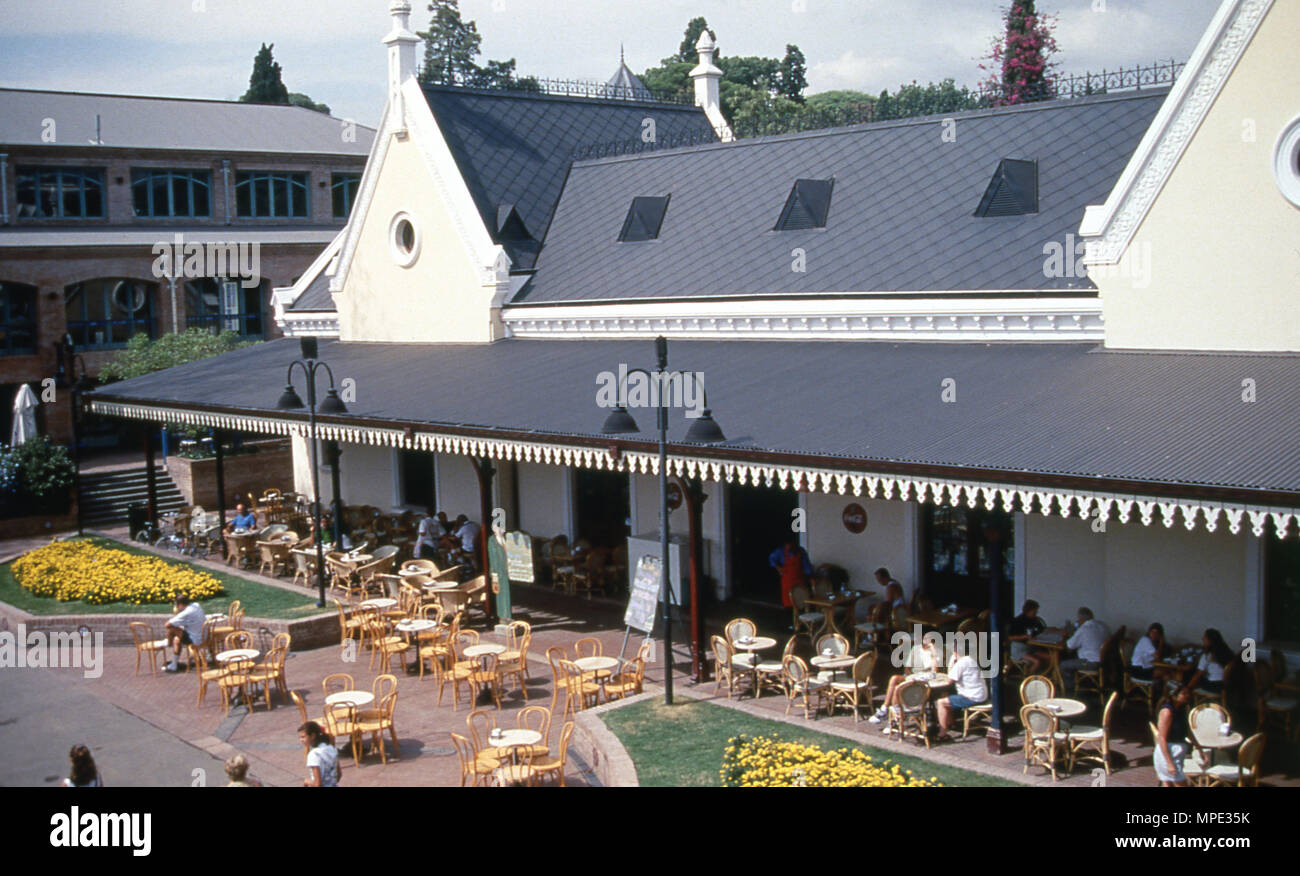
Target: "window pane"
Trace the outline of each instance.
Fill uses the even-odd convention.
[[[289,197],[287,180],[282,176],[272,177],[271,191],[272,215],[279,217],[289,216]]]
[[[188,174],[174,174],[171,178],[172,208],[171,215],[180,216],[192,216],[192,207],[189,192],[190,180]]]
[[[149,207],[149,197],[148,178],[142,175],[137,175],[133,180],[132,188],[133,194],[134,212],[136,216],[147,216],[151,215]]]
[[[85,203],[85,211],[83,215],[89,218],[101,218],[105,215],[103,199],[103,186],[102,177],[96,172],[87,172],[83,179]]]
[[[206,217],[210,215],[209,196],[209,184],[207,174],[199,174],[194,177],[193,188],[193,216],[200,217]]]
[[[167,178],[164,174],[151,174],[149,178],[152,203],[150,216],[169,216],[168,201]]]
[[[237,215],[243,217],[248,217],[252,215],[251,194],[251,182],[247,181],[240,181],[236,187],[236,207]]]

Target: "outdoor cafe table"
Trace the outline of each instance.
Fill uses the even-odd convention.
[[[543,738],[540,732],[530,729],[522,728],[509,730],[494,729],[488,738],[488,744],[498,749],[508,749],[514,759],[517,749],[540,744]]]
[[[394,628],[399,631],[408,634],[408,638],[416,648],[417,660],[407,671],[412,672],[418,671],[419,663],[419,634],[437,628],[438,624],[430,619],[404,619],[395,624]]]
[[[506,652],[507,649],[505,645],[493,643],[483,643],[476,645],[468,646],[461,652],[464,656],[471,659],[490,654],[499,655]]]
[[[1202,728],[1192,730],[1189,734],[1189,741],[1193,742],[1198,746],[1210,751],[1210,766],[1214,765],[1217,751],[1221,749],[1234,749],[1241,745],[1243,738],[1241,732],[1233,731],[1225,735],[1220,732],[1219,725],[1207,730]]]
[[[1063,692],[1065,687],[1059,664],[1061,652],[1066,650],[1066,637],[1063,630],[1059,628],[1047,628],[1028,641],[1026,645],[1046,649],[1048,656],[1048,666],[1044,673],[1047,678],[1053,682],[1057,689]]]
[[[754,677],[753,691],[756,698],[758,694],[758,679],[757,668],[758,660],[755,652],[775,647],[778,641],[770,637],[760,636],[750,638],[746,640],[736,639],[731,643],[735,648],[749,652],[753,655],[753,659],[749,662],[750,670]]]
[[[572,662],[586,673],[591,672],[594,677],[603,682],[604,678],[601,677],[601,673],[605,673],[605,679],[619,664],[619,658],[603,656],[580,657]]]
[[[805,599],[805,604],[822,610],[825,618],[821,633],[831,633],[842,634],[834,622],[834,613],[837,608],[845,607],[847,614],[851,617],[853,613],[854,607],[858,600],[872,594],[866,592],[851,591],[838,595],[833,595],[828,598],[810,597]]]
[[[349,690],[334,693],[327,696],[324,701],[327,706],[343,703],[347,703],[358,709],[374,702],[374,696],[372,692],[361,690]]]
[[[227,533],[227,537],[233,539],[239,548],[231,554],[227,561],[228,565],[237,565],[240,559],[248,556],[250,545],[257,540],[258,530],[235,530]]]
[[[920,672],[907,675],[904,681],[911,682],[924,682],[933,690],[943,688],[952,684],[951,678],[944,673],[928,672]]]
[[[1044,698],[1032,704],[1044,707],[1059,719],[1066,719],[1073,718],[1083,715],[1087,709],[1086,704],[1080,701],[1068,698]]]
[[[978,614],[977,610],[970,608],[959,608],[954,611],[949,612],[936,609],[914,612],[907,617],[908,623],[925,627],[938,628],[956,624],[968,618],[973,617]]]
[[[366,600],[359,603],[359,607],[375,609],[381,611],[385,609],[392,608],[398,605],[398,600],[387,597],[380,597]]]
[[[261,652],[258,649],[234,649],[221,652],[215,655],[217,661],[224,664],[239,661],[256,659]]]
[[[811,658],[811,663],[820,670],[827,670],[831,677],[827,681],[833,681],[836,671],[849,668],[856,662],[857,657],[850,655],[818,655]]]

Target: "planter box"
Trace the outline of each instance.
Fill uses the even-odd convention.
[[[224,484],[229,508],[233,509],[232,496],[251,493],[258,498],[266,488],[293,490],[294,476],[291,442],[285,440],[246,443],[244,447],[257,447],[257,452],[226,456],[223,461]],[[199,505],[208,510],[216,510],[220,505],[217,489],[215,458],[191,459],[172,455],[168,457],[166,464],[169,474],[189,505]]]
[[[32,537],[47,533],[52,536],[57,533],[76,529],[77,521],[77,511],[75,498],[70,498],[67,508],[67,513],[43,514],[5,519],[0,519],[0,540]]]

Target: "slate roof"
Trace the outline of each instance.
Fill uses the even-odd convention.
[[[1044,277],[1044,245],[1076,233],[1086,206],[1104,201],[1164,100],[1166,88],[955,114],[950,130],[940,117],[911,119],[578,162],[571,170],[533,276],[513,301],[521,303],[775,294],[784,296],[839,293],[1037,290],[1096,294],[1087,277]],[[980,200],[1003,158],[1037,159],[1039,213],[1021,216],[975,217]],[[826,229],[772,231],[798,178],[835,180]],[[657,241],[619,244],[618,234],[633,196],[673,196]],[[806,272],[792,271],[793,249],[806,252]]]
[[[347,142],[342,135],[344,121],[303,107],[254,104],[228,101],[0,88],[0,144],[49,147],[42,139],[45,119],[55,119],[56,145],[90,147],[96,136],[96,115],[100,115],[100,137],[105,147],[152,149],[190,149],[203,151],[326,154],[366,157],[375,136],[374,129],[357,124],[355,141]]]
[[[1253,490],[1300,491],[1300,355],[1111,352],[1085,344],[730,341],[671,341],[670,366],[701,371],[716,420],[736,448],[928,467],[960,467],[977,479],[983,470],[1040,475],[1051,479],[1100,478],[1142,480],[1157,495],[1185,495],[1193,485]],[[598,436],[606,413],[595,404],[598,373],[654,363],[650,341],[552,341],[512,339],[490,344],[397,344],[320,341],[320,354],[338,377],[357,381],[350,414],[384,423],[415,423],[516,430],[535,436]],[[143,402],[195,403],[251,413],[273,411],[287,364],[300,353],[296,340],[270,342],[104,387],[94,395]],[[654,442],[654,412],[634,409],[644,442]],[[681,441],[689,422],[680,411],[670,413],[671,439]],[[1257,402],[1243,405],[1240,394],[1244,377],[1256,380]],[[954,377],[956,402],[941,401],[941,383]],[[428,393],[429,374],[457,375]],[[249,375],[267,377],[250,392]],[[1289,503],[1300,508],[1300,492]]]
[[[424,86],[425,96],[488,229],[496,236],[498,207],[513,203],[533,240],[542,241],[576,150],[586,146],[641,142],[644,118],[654,119],[656,137],[665,143],[681,137],[712,137],[712,128],[703,111],[696,107],[652,102],[564,96],[431,85]],[[533,267],[537,246],[524,241],[500,240],[518,270]]]
[[[337,309],[329,290],[330,277],[322,270],[310,281],[305,289],[292,303],[288,309],[294,312],[333,312]]]

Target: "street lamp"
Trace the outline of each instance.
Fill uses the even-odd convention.
[[[94,388],[94,382],[88,375],[84,359],[75,352],[75,346],[70,335],[65,335],[61,343],[55,343],[57,362],[55,381],[56,388],[71,389],[71,410],[73,442],[74,492],[76,503],[77,529],[79,536],[84,534],[84,522],[80,473],[80,418],[81,394]],[[78,362],[80,372],[78,376]]]
[[[318,607],[325,607],[325,575],[323,541],[324,535],[321,518],[321,505],[317,443],[318,443],[316,417],[318,411],[323,414],[338,415],[347,413],[347,408],[339,396],[332,371],[326,363],[317,359],[317,342],[315,337],[303,337],[301,341],[302,358],[289,363],[287,371],[285,388],[276,405],[280,411],[301,410],[305,405],[292,384],[294,366],[301,368],[305,377],[307,392],[307,407],[309,414],[309,434],[314,502],[315,542],[317,557]],[[329,386],[326,397],[318,406],[316,395],[316,374],[323,367],[329,376]]]
[[[657,386],[657,411],[660,511],[660,598],[665,607],[665,705],[673,705],[672,656],[672,604],[669,583],[669,523],[667,467],[668,386],[672,375],[668,370],[667,340],[662,335],[655,339],[657,366],[654,373],[640,368],[628,369],[625,374],[641,373]],[[614,407],[602,427],[602,433],[608,435],[638,433],[639,428],[623,402],[625,376],[620,381]],[[686,440],[695,443],[712,443],[725,441],[725,437],[717,423],[713,420],[704,391],[704,411],[688,431]],[[683,377],[688,375],[695,380],[694,372],[682,372]]]

